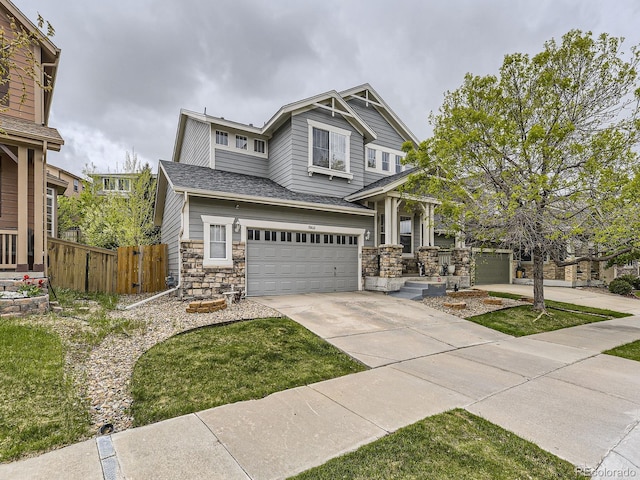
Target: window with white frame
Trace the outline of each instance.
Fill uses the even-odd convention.
[[[240,149],[247,150],[247,143],[248,145],[247,137],[245,136],[236,135],[236,148]]]
[[[55,212],[56,198],[56,194],[54,189],[47,187],[46,192],[46,222],[47,234],[52,237],[57,237],[56,232]]]
[[[386,240],[385,233],[385,216],[386,215],[382,214],[379,217],[379,223],[380,227],[379,230],[380,234],[379,243],[380,245],[384,245]]]
[[[402,162],[401,164],[402,157],[398,155],[395,155],[395,171],[396,173],[400,173],[402,170]]]
[[[221,145],[228,146],[228,133],[226,132],[216,130],[216,144]]]
[[[258,153],[265,153],[266,149],[265,141],[264,140],[254,139],[254,151]]]
[[[400,227],[399,231],[400,235],[400,243],[403,247],[402,254],[408,254],[412,253],[412,217],[408,216],[400,216]]]
[[[382,152],[382,170],[385,171],[389,171],[389,160],[390,154],[387,152]]]
[[[79,181],[78,179],[74,179],[73,182],[73,190],[74,192],[78,192],[79,190]]]
[[[376,167],[376,150],[371,148],[367,148],[367,166],[370,168],[375,169]]]
[[[342,176],[351,179],[350,168],[350,131],[308,120],[309,128],[309,173],[326,173],[330,175]]]
[[[204,250],[203,267],[210,267],[218,266],[222,267],[229,267],[233,265],[232,254],[232,227],[234,220],[233,218],[208,216],[201,216],[203,222]]]

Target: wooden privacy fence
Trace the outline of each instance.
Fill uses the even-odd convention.
[[[165,282],[168,271],[167,254],[167,245],[163,244],[132,247],[118,247],[117,274],[117,293],[122,294],[149,293],[160,291],[166,288]]]
[[[111,250],[88,246],[49,237],[48,242],[48,275],[54,289],[60,287],[87,292],[103,292],[112,293],[116,292],[117,254]]]

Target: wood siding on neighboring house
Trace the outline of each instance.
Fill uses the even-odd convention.
[[[183,195],[168,190],[166,194],[164,210],[164,214],[162,219],[161,234],[161,243],[168,245],[168,270],[176,279],[179,272],[179,238],[181,226],[181,212],[183,204]]]
[[[8,109],[2,113],[4,114],[31,121],[36,121],[35,102],[35,82],[22,74],[24,77],[24,86],[22,83],[19,72],[13,72],[11,80],[9,84],[9,102]],[[4,8],[0,8],[0,26],[4,31],[6,35],[11,35],[11,29],[9,20],[7,16],[8,12]],[[29,69],[27,57],[23,52],[18,51],[13,59],[18,68]],[[33,46],[34,49],[39,50],[40,46]]]
[[[254,176],[265,177],[269,177],[269,160],[266,158],[229,151],[228,150],[216,149],[215,158],[215,169],[219,170]],[[249,148],[253,148],[252,144]]]
[[[189,235],[191,240],[203,240],[203,223],[200,215],[211,215],[234,218],[293,223],[300,223],[300,230],[305,230],[308,224],[368,229],[373,232],[374,219],[371,217],[310,210],[244,203],[232,201],[228,201],[191,197],[189,201]],[[233,241],[240,241],[240,233],[233,232]],[[365,246],[373,246],[373,235],[371,235],[370,240],[365,242]],[[239,209],[234,207],[239,204]]]
[[[319,195],[337,197],[344,197],[364,187],[363,179],[364,165],[364,145],[362,136],[340,115],[333,116],[324,110],[316,109],[293,116],[292,121],[292,155],[291,159],[293,179],[291,184],[288,188],[295,191]],[[309,130],[308,119],[318,122],[350,131],[350,167],[349,172],[354,175],[350,183],[344,178],[334,177],[331,181],[328,175],[314,173],[311,177],[308,172],[309,162]]]
[[[292,166],[291,168],[292,146],[291,121],[289,120],[277,130],[269,142],[269,152],[268,175],[271,180],[289,189],[292,182]]]
[[[3,153],[0,158],[0,229],[10,229],[17,228],[18,216],[18,165]]]
[[[180,162],[199,166],[210,167],[211,137],[211,126],[206,123],[200,122],[191,118],[187,118],[184,133],[180,155]]]

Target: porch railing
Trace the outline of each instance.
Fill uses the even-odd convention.
[[[448,273],[444,271],[443,270],[443,265],[450,265],[452,261],[451,258],[451,252],[448,250],[440,250],[438,253],[439,267],[440,265],[441,274],[445,275]]]
[[[16,258],[17,250],[17,230],[0,230],[0,269],[15,269],[17,264]]]

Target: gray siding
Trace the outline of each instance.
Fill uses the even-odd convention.
[[[292,152],[291,121],[287,121],[283,126],[278,129],[270,140],[268,151],[269,152],[268,173],[269,178],[275,182],[289,189],[292,181],[292,169],[291,164]]]
[[[357,99],[351,99],[347,102],[353,109],[374,131],[377,135],[377,139],[373,143],[388,148],[400,150],[402,144],[405,140],[398,133],[385,119],[372,104],[367,107],[365,102]]]
[[[225,171],[254,176],[265,177],[269,176],[269,159],[220,149],[216,149],[215,154],[215,169]]]
[[[330,113],[319,109],[315,109],[292,117],[292,173],[293,177],[290,189],[296,191],[314,194],[337,197],[343,197],[360,189],[364,186],[363,180],[364,168],[364,144],[363,137],[340,115],[332,117]],[[354,177],[350,184],[347,179],[335,177],[331,180],[329,176],[315,173],[310,177],[308,173],[309,159],[309,140],[308,119],[351,131],[350,142],[350,172]]]
[[[161,229],[161,242],[168,244],[168,264],[169,272],[177,279],[179,272],[179,237],[181,225],[181,211],[183,203],[183,196],[168,189],[166,196]]]
[[[203,226],[201,215],[208,215],[268,221],[299,223],[302,230],[306,230],[308,224],[326,225],[355,228],[364,228],[373,231],[374,221],[373,217],[369,217],[292,208],[287,208],[272,206],[190,197],[189,212],[189,229],[190,239],[203,239]],[[233,232],[233,240],[240,241],[240,233]],[[365,245],[373,245],[373,234],[370,239]],[[234,207],[239,204],[239,208]]]
[[[182,163],[208,167],[210,166],[210,125],[188,118],[187,117],[179,160]]]

